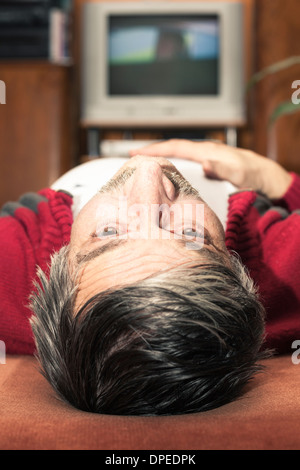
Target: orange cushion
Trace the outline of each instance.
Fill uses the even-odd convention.
[[[50,449],[159,450],[244,449],[300,449],[300,365],[293,364],[290,356],[283,356],[265,360],[266,371],[255,378],[247,388],[242,398],[232,403],[208,412],[188,415],[165,417],[130,417],[99,415],[79,411],[57,399],[52,389],[38,370],[38,363],[32,356],[8,356],[5,364],[0,364],[0,449]]]

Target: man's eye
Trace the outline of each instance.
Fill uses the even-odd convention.
[[[103,234],[107,236],[110,235],[115,235],[119,232],[118,231],[115,227],[105,227],[102,232]]]
[[[106,226],[102,228],[97,230],[96,236],[99,238],[103,238],[111,236],[117,236],[118,234],[118,230],[116,227],[110,226]]]
[[[184,235],[188,237],[197,238],[202,238],[203,236],[202,232],[191,227],[187,227],[189,228],[185,228],[181,231],[182,235]]]

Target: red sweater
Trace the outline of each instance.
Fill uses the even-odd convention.
[[[293,182],[282,200],[273,203],[252,191],[242,191],[230,196],[226,234],[226,244],[229,250],[238,252],[257,285],[267,312],[266,339],[266,346],[274,348],[280,353],[291,352],[291,344],[296,339],[300,339],[300,251],[298,247],[300,238],[300,177],[293,173]],[[5,341],[7,354],[33,354],[35,349],[29,319],[31,313],[27,306],[34,279],[37,264],[46,272],[51,254],[69,241],[72,222],[71,197],[65,193],[46,189],[37,194],[31,193],[22,197],[18,203],[9,203],[4,206],[0,215],[0,340]]]
[[[258,288],[261,298],[266,310],[266,346],[274,349],[279,353],[292,352],[291,345],[293,341],[300,338],[300,252],[299,248],[300,236],[300,177],[293,173],[293,180],[283,199],[272,202],[266,198],[251,191],[233,194],[230,199],[226,235],[226,244],[228,249],[237,252],[248,269]]]
[[[72,221],[72,213],[70,207],[73,199],[65,193],[47,189],[37,193],[30,193],[25,195],[16,203],[7,203],[2,209],[0,217],[0,340],[5,342],[7,354],[33,354],[35,350],[33,337],[28,319],[31,315],[28,305],[28,298],[33,286],[37,264],[46,272],[50,259],[50,255],[64,244],[69,242],[70,232]]]

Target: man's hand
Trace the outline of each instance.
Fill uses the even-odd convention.
[[[134,150],[130,152],[130,156],[139,155],[154,156],[174,158],[180,158],[194,161],[202,164],[205,175],[210,178],[216,179],[227,180],[240,189],[252,189],[256,191],[261,191],[273,200],[282,197],[291,183],[292,178],[290,174],[277,163],[252,151],[228,146],[224,144],[207,141],[201,142],[195,142],[187,140],[175,139],[171,140],[152,144],[146,147]]]

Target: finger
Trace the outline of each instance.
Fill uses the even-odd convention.
[[[216,170],[216,166],[215,166],[214,162],[208,160],[204,160],[202,164],[203,171],[206,177],[210,179],[216,179],[218,180],[223,179],[218,173]]]
[[[171,158],[180,158],[189,160],[193,160],[200,163],[203,159],[204,152],[199,150],[200,143],[187,140],[183,139],[172,139],[167,141],[157,143],[144,147],[132,150],[130,153],[130,156],[134,156],[139,154],[149,156],[153,156]]]
[[[177,146],[175,140],[167,140],[169,141],[164,141],[152,144],[132,150],[130,153],[131,156],[139,155],[152,156],[158,156],[165,157],[174,156],[176,153]]]

